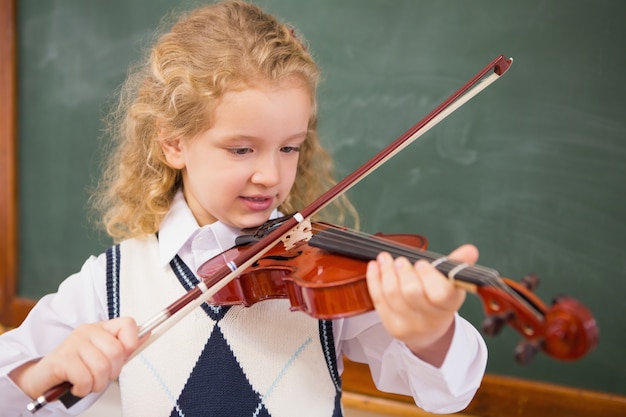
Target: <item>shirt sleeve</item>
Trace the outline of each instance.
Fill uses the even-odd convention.
[[[106,257],[102,255],[97,258],[93,257],[87,260],[79,272],[71,276],[61,283],[56,293],[42,297],[19,327],[0,336],[0,404],[2,404],[2,416],[20,416],[33,415],[25,409],[31,399],[14,384],[9,375],[12,370],[29,361],[36,360],[44,356],[59,344],[77,327],[84,323],[107,320],[106,286]],[[37,412],[37,416],[67,416],[80,414],[98,398],[99,394],[90,394],[68,410],[58,401],[52,402]]]
[[[437,413],[451,413],[459,411],[467,407],[479,387],[486,368],[487,350],[483,338],[471,324],[457,314],[455,318],[455,330],[451,345],[442,366],[437,368],[419,359],[401,342],[392,338],[385,329],[375,311],[363,315],[336,321],[335,335],[338,355],[344,355],[351,360],[368,364],[375,385],[381,391],[412,396],[419,407],[427,411]]]

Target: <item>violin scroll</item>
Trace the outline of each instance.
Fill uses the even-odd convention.
[[[566,360],[572,360],[580,358],[595,347],[598,341],[599,332],[594,318],[586,307],[576,300],[566,296],[562,296],[557,298],[547,312],[545,320],[544,345],[542,349],[552,356]]]
[[[486,316],[483,326],[484,333],[491,336],[498,334],[507,323],[525,337],[517,346],[514,353],[517,363],[528,364],[540,350],[554,358],[567,361],[576,360],[588,353],[597,345],[599,332],[594,318],[586,307],[572,297],[562,296],[555,299],[550,307],[546,306],[532,291],[539,283],[537,275],[527,275],[520,284],[506,278],[478,287],[477,292],[483,303]]]

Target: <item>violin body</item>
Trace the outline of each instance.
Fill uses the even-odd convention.
[[[338,255],[310,245],[305,241],[299,241],[293,248],[285,249],[283,245],[276,245],[242,274],[230,282],[207,301],[215,305],[240,305],[249,306],[264,300],[280,298],[289,298],[291,311],[301,311],[319,319],[334,319],[358,315],[374,309],[368,290],[365,275],[368,261],[360,259]],[[199,273],[206,281],[227,262],[239,256],[241,251],[250,250],[250,244],[234,247],[208,261],[199,268]],[[378,233],[374,238],[410,246],[417,249],[426,249],[427,239],[419,235],[403,234],[386,234]],[[333,226],[316,222],[316,228],[321,231]]]

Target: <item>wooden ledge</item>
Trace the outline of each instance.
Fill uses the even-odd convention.
[[[452,414],[435,414],[424,411],[412,403],[384,398],[375,397],[368,395],[360,394],[344,390],[342,397],[342,402],[345,408],[365,411],[386,416],[411,417],[431,417],[435,416],[442,417],[478,417],[464,412]]]
[[[492,417],[565,417],[587,417],[591,416],[614,417],[626,417],[626,396],[605,393],[509,377],[486,374],[475,397],[468,407],[460,413],[450,414],[455,416]],[[418,408],[411,397],[380,392],[373,384],[367,365],[344,360],[345,366],[343,376],[344,405],[354,408],[380,413],[385,415],[414,417],[435,416]]]

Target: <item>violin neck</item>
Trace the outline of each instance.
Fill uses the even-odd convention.
[[[413,263],[419,260],[426,260],[445,276],[454,281],[455,284],[470,291],[475,292],[477,287],[488,285],[497,285],[501,283],[500,275],[496,270],[476,265],[472,265],[452,260],[443,255],[402,244],[387,239],[383,239],[349,230],[329,228],[315,233],[308,243],[311,246],[349,257],[366,261],[374,260],[380,252],[389,252],[394,258],[403,256]]]

